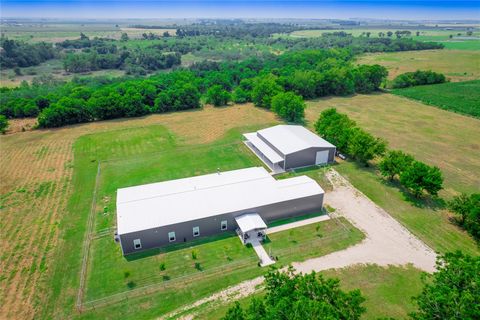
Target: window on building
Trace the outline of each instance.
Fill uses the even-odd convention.
[[[198,225],[197,227],[193,227],[193,236],[196,237],[200,235],[200,231]]]
[[[136,239],[134,240],[133,241],[135,250],[136,249],[140,249],[142,248],[141,241],[140,239]]]
[[[175,233],[176,232],[170,232],[168,233],[169,241],[170,242],[172,242],[176,240]]]
[[[227,220],[223,220],[225,221],[221,221],[221,230],[227,230]]]

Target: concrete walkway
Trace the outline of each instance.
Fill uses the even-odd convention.
[[[269,228],[266,231],[267,234],[270,234],[295,228],[315,223],[325,221],[330,219],[331,218],[327,215],[323,215],[311,218],[293,222],[278,226]]]
[[[254,249],[260,260],[260,266],[262,267],[274,264],[275,262],[276,261],[272,260],[263,247],[258,238],[254,238],[247,243],[251,243]]]

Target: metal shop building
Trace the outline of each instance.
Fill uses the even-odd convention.
[[[124,255],[147,249],[164,246],[169,244],[189,241],[198,237],[209,236],[228,231],[235,231],[244,238],[264,234],[267,223],[277,219],[318,212],[322,209],[324,192],[316,182],[307,176],[301,176],[277,180],[262,167],[248,168],[131,187],[117,189],[117,232]]]

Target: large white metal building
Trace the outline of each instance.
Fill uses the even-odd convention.
[[[281,172],[289,169],[329,163],[334,161],[336,147],[304,127],[299,125],[278,125],[243,135],[246,139],[246,145],[267,165],[275,172]]]
[[[237,229],[244,234],[261,231],[266,228],[266,223],[278,219],[298,215],[319,212],[322,208],[324,191],[315,181],[306,176],[277,180],[261,167],[248,168],[156,183],[117,189],[117,230],[123,253],[128,254],[141,250],[163,246],[172,243],[188,241],[200,236],[206,236]]]

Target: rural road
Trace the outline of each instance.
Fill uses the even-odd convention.
[[[432,273],[435,269],[436,255],[434,251],[417,238],[385,211],[356,189],[336,171],[332,169],[326,174],[333,186],[333,191],[325,193],[325,203],[336,209],[335,215],[344,217],[365,234],[366,238],[360,243],[349,248],[320,257],[292,264],[298,272],[307,273],[314,271],[320,271],[335,268],[341,268],[358,264],[376,264],[382,266],[411,264],[417,268]],[[228,301],[234,299],[239,299],[255,292],[257,286],[263,282],[263,277],[257,277],[221,291],[162,317],[167,318],[186,312],[207,302],[220,301]],[[181,319],[192,319],[191,315],[187,315]]]

